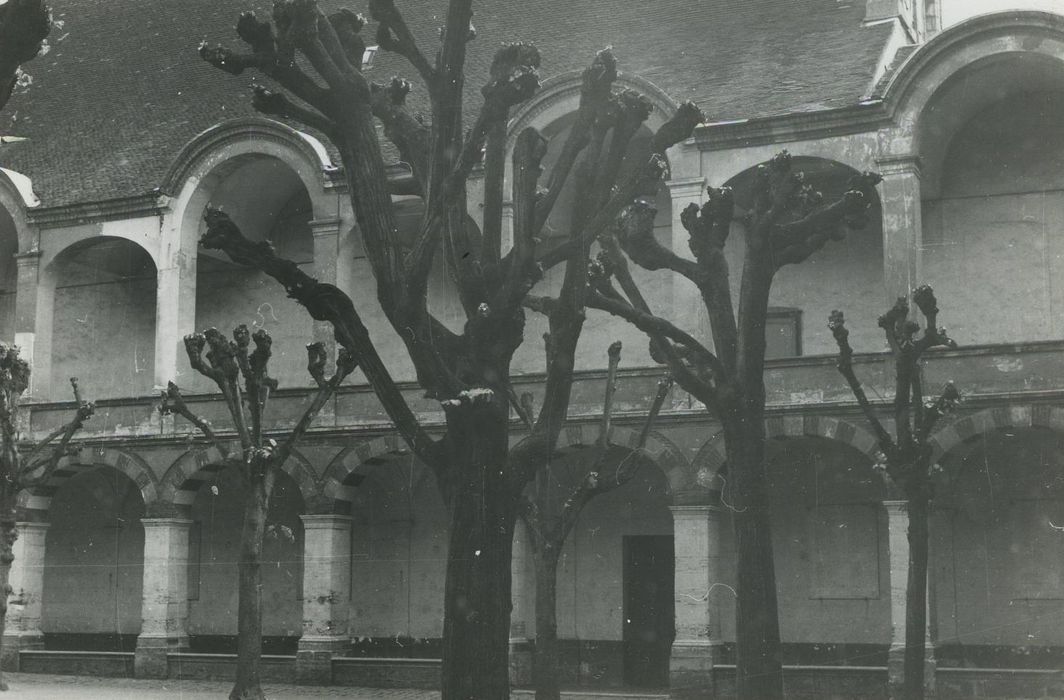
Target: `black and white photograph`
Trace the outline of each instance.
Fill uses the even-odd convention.
[[[49,700],[1064,700],[1064,0],[0,0],[0,699]]]

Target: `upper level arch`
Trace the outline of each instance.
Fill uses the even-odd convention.
[[[936,149],[945,149],[940,136],[953,124],[954,129],[983,108],[1007,94],[1030,91],[1032,87],[1064,72],[1064,16],[1046,12],[1028,11],[1010,11],[979,16],[959,24],[939,34],[908,57],[883,90],[884,100],[895,127],[883,133],[882,155],[920,154],[925,162],[934,160]],[[1006,65],[1021,70],[1008,70],[1008,81],[992,79]]]

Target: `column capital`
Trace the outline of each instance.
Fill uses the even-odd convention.
[[[160,528],[164,527],[185,528],[190,528],[193,522],[191,519],[175,517],[148,517],[140,519],[142,524],[145,528]]]
[[[50,526],[50,522],[34,521],[16,521],[16,527],[19,532],[31,531],[46,532]]]
[[[33,250],[17,253],[13,256],[15,259],[18,267],[24,267],[37,266],[42,256],[42,251],[38,250]]]
[[[669,189],[671,197],[676,198],[691,198],[700,196],[707,184],[705,177],[696,177],[694,178],[681,178],[668,180],[664,183]]]
[[[309,222],[311,230],[313,236],[328,235],[339,233],[342,221],[340,218],[330,218],[328,219],[317,219]]]
[[[681,505],[669,505],[668,508],[672,512],[674,517],[687,518],[695,518],[703,515],[708,516],[719,516],[723,509],[720,505],[702,504],[683,504]]]
[[[909,504],[907,500],[883,500],[882,503],[888,514],[900,514],[907,513]]]
[[[339,527],[350,527],[353,520],[352,516],[340,514],[300,514],[300,518],[303,523],[305,529],[327,529]]]
[[[903,154],[901,155],[884,155],[876,158],[876,164],[878,172],[884,176],[910,174],[920,177],[922,164],[920,156],[913,154]]]

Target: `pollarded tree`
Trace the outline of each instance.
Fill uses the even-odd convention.
[[[353,357],[343,348],[338,351],[333,376],[326,377],[327,352],[321,343],[307,344],[308,372],[318,388],[296,424],[279,443],[265,435],[264,418],[271,391],[277,388],[277,381],[269,376],[268,366],[272,351],[272,339],[263,328],[251,333],[244,324],[233,330],[233,340],[228,340],[215,328],[185,337],[184,342],[191,367],[217,385],[226,404],[240,448],[240,454],[231,453],[226,439],[220,438],[209,423],[190,409],[176,384],[171,381],[162,393],[161,413],[179,415],[188,420],[223,457],[224,461],[238,469],[245,498],[238,565],[238,640],[236,680],[229,697],[233,700],[258,700],[264,697],[261,687],[262,620],[261,573],[262,550],[270,495],[278,474],[313,420],[343,381],[357,367]]]
[[[404,103],[411,84],[397,78],[386,84],[372,83],[362,71],[364,17],[345,10],[325,15],[313,0],[277,0],[270,22],[242,14],[236,28],[249,52],[201,47],[202,58],[233,75],[253,69],[283,87],[285,94],[256,87],[253,104],[259,111],[297,121],[326,135],[338,149],[367,259],[376,278],[379,307],[401,338],[425,393],[442,404],[446,421],[443,438],[433,439],[419,422],[387,370],[352,300],[341,290],[313,279],[263,245],[252,243],[222,214],[211,220],[202,244],[223,250],[235,262],[256,267],[278,280],[315,319],[332,323],[337,342],[352,354],[411,452],[434,472],[451,517],[445,593],[442,688],[444,698],[508,699],[508,653],[512,540],[520,494],[556,443],[566,414],[572,381],[572,353],[582,328],[590,252],[595,240],[640,193],[663,176],[665,150],[686,138],[703,118],[693,105],[685,105],[653,136],[650,160],[625,168],[629,142],[647,116],[645,103],[612,91],[617,69],[612,55],[603,51],[584,74],[579,110],[543,192],[538,187],[548,140],[532,128],[518,134],[513,155],[513,246],[504,251],[503,226],[507,124],[512,109],[533,96],[538,87],[539,51],[530,44],[505,44],[497,51],[482,91],[483,101],[470,126],[463,120],[466,44],[473,39],[472,0],[449,0],[433,61],[422,51],[402,14],[391,0],[369,0],[370,16],[377,23],[374,43],[407,59],[422,80],[430,105],[430,121],[416,119]],[[546,269],[565,265],[561,294],[548,313],[551,330],[545,396],[530,437],[516,456],[509,451],[510,409],[519,405],[510,383],[510,362],[524,339],[524,298]],[[375,122],[411,167],[425,206],[419,232],[409,245],[399,236]],[[461,333],[451,331],[428,311],[428,279],[437,255],[447,258],[467,321]],[[580,181],[582,207],[562,245],[546,250],[536,242],[562,191],[576,171],[593,173]],[[484,173],[483,228],[474,225],[466,195],[467,178],[482,160]]]
[[[560,697],[556,594],[559,557],[568,537],[584,509],[592,500],[627,484],[650,457],[645,448],[653,425],[673,383],[668,375],[660,380],[636,444],[627,447],[614,444],[611,440],[614,396],[617,386],[617,374],[621,353],[621,344],[618,340],[609,347],[605,395],[597,440],[591,453],[578,467],[579,479],[559,478],[549,461],[538,468],[533,483],[522,497],[519,513],[529,532],[534,564],[536,589],[535,606],[536,636],[534,649],[533,678],[537,700],[556,700]]]
[[[722,424],[737,543],[737,681],[739,698],[769,700],[782,697],[782,664],[768,494],[765,466],[764,386],[765,332],[770,292],[776,272],[786,265],[801,263],[831,240],[845,237],[845,228],[861,225],[880,177],[869,173],[855,177],[840,200],[828,203],[793,169],[790,157],[785,151],[758,168],[753,187],[753,208],[737,215],[744,225],[744,262],[737,308],[733,301],[724,247],[737,214],[730,189],[709,188],[704,206],[691,205],[683,212],[682,223],[690,235],[691,259],[662,246],[653,235],[654,208],[643,202],[627,208],[620,224],[599,237],[604,252],[601,272],[593,276],[586,305],[624,318],[649,335],[654,359],[668,366],[677,383],[708,408]],[[713,339],[713,350],[668,319],[655,315],[629,272],[628,259],[647,270],[661,270],[685,277],[697,287],[708,315]]]
[[[934,491],[931,433],[938,421],[956,406],[960,397],[952,381],[946,384],[938,398],[925,404],[922,376],[922,358],[928,350],[938,347],[955,348],[955,344],[937,324],[938,307],[932,288],[925,285],[913,291],[912,298],[926,321],[918,338],[919,324],[909,319],[910,306],[906,298],[899,298],[891,309],[877,320],[884,332],[894,360],[895,395],[893,405],[895,436],[891,436],[878,417],[853,369],[852,354],[843,312],[833,310],[828,323],[839,349],[837,368],[847,381],[877,439],[879,449],[877,465],[885,478],[889,493],[906,501],[908,520],[909,563],[906,596],[904,674],[901,696],[908,700],[923,700],[925,685],[925,647],[926,633],[929,514]],[[898,679],[891,677],[892,686]]]
[[[14,561],[14,544],[17,538],[18,496],[21,491],[46,484],[57,468],[62,458],[78,452],[71,442],[74,435],[95,412],[95,403],[82,401],[76,377],[70,379],[76,406],[73,418],[34,445],[23,445],[19,432],[21,398],[30,385],[30,366],[20,357],[18,348],[0,343],[0,595],[0,640],[5,630],[8,599],[13,591],[9,583],[11,566]],[[7,690],[6,684],[0,676],[0,690]]]

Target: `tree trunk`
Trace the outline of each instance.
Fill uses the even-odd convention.
[[[478,401],[450,410],[448,420],[448,437],[452,470],[450,543],[446,578],[442,676],[442,700],[509,700],[508,669],[512,542],[516,516],[515,498],[512,494],[506,462],[508,450],[508,407],[504,393],[497,392],[488,402]]]
[[[928,568],[929,504],[926,495],[918,494],[910,497],[908,507],[909,524],[908,529],[909,553],[909,566],[906,597],[906,623],[904,681],[904,696],[906,700],[922,700],[924,696],[925,659],[927,624],[927,576]]]
[[[782,698],[782,666],[771,524],[764,459],[765,439],[762,415],[748,416],[725,427],[726,445],[734,505],[734,518],[737,546],[737,590],[736,629],[737,697],[743,700],[777,700]]]
[[[237,666],[235,684],[229,696],[230,700],[264,700],[265,696],[261,688],[262,621],[261,562],[263,539],[268,507],[269,485],[263,476],[252,474],[246,481],[247,486],[241,537],[239,563],[239,582]],[[256,471],[256,464],[242,466],[250,472]]]
[[[536,583],[535,614],[536,624],[536,635],[534,653],[533,676],[536,700],[560,700],[559,678],[560,674],[559,662],[556,611],[557,571],[558,556],[560,547],[551,544],[545,546],[546,551],[537,551],[534,556]]]

